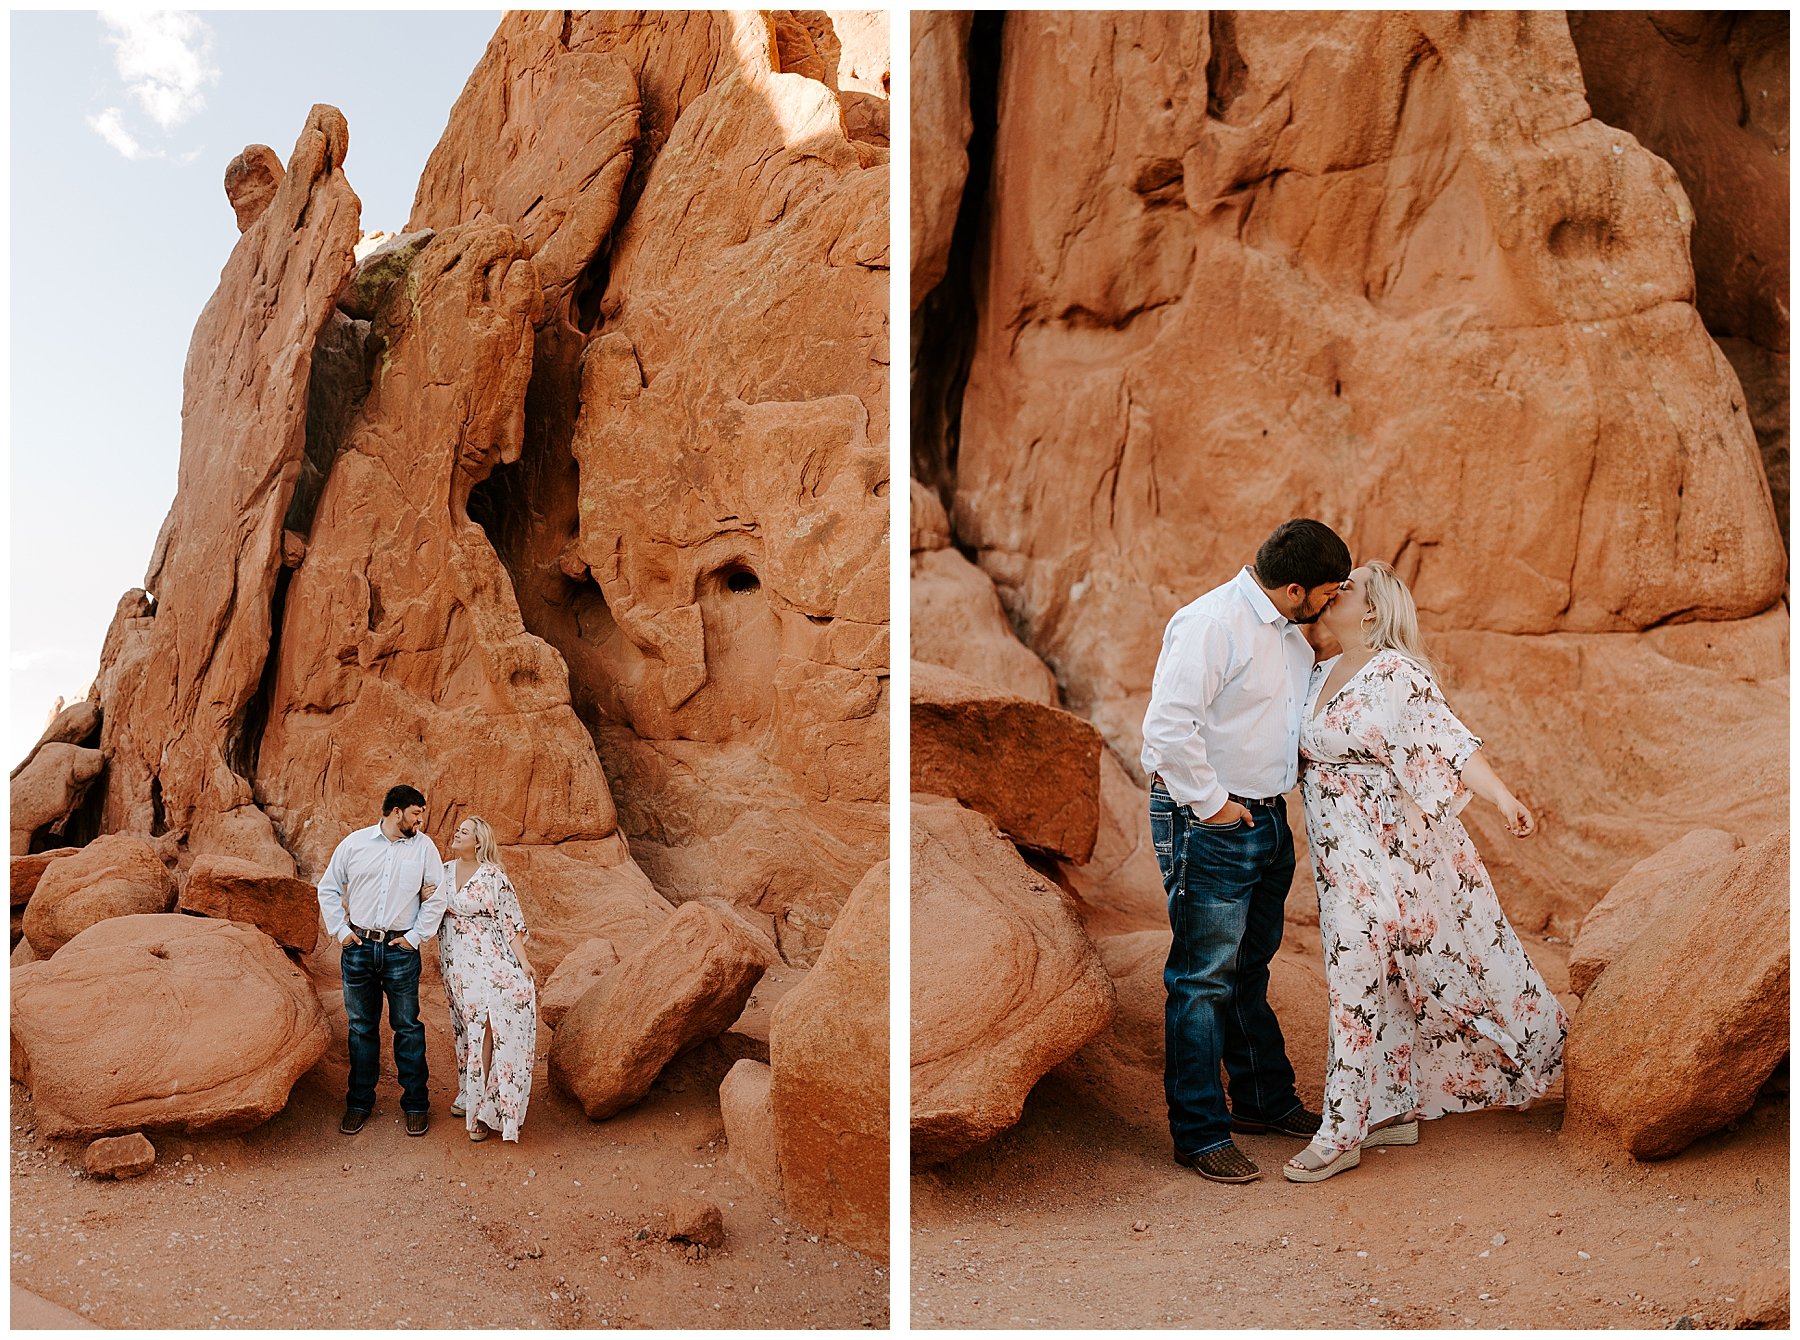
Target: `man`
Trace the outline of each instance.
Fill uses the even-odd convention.
[[[327,932],[340,941],[343,995],[349,1030],[350,1066],[346,1110],[339,1129],[349,1135],[360,1131],[373,1109],[379,1066],[379,1022],[383,995],[387,1003],[407,1135],[420,1136],[428,1130],[428,1079],[425,1036],[419,1013],[420,945],[437,932],[449,896],[437,850],[420,829],[425,819],[425,796],[409,785],[396,785],[386,795],[381,823],[354,832],[339,843],[317,888]]]
[[[1284,901],[1295,871],[1295,847],[1281,795],[1297,784],[1300,719],[1315,653],[1300,626],[1316,621],[1353,568],[1347,546],[1328,526],[1298,518],[1282,524],[1259,548],[1254,565],[1180,610],[1167,625],[1143,729],[1142,765],[1151,778],[1150,825],[1167,896],[1173,939],[1167,966],[1165,1085],[1176,1162],[1218,1182],[1249,1182],[1260,1172],[1232,1142],[1231,1133],[1269,1131],[1309,1138],[1321,1123],[1299,1100],[1279,1025],[1267,1001],[1269,964],[1281,941]],[[1220,1085],[1221,1062],[1228,1074],[1230,1106]]]

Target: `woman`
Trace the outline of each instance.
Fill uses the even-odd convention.
[[[469,817],[454,831],[446,874],[451,889],[440,939],[440,964],[453,1021],[459,1092],[450,1112],[466,1118],[470,1140],[481,1141],[496,1133],[516,1143],[526,1109],[532,1079],[537,1028],[535,974],[524,949],[527,931],[515,890],[504,872],[491,828],[480,817]]]
[[[1323,1122],[1309,1146],[1283,1168],[1289,1181],[1315,1182],[1357,1166],[1362,1144],[1415,1144],[1420,1117],[1528,1102],[1546,1091],[1560,1070],[1567,1015],[1531,964],[1500,907],[1482,861],[1458,817],[1471,792],[1496,805],[1517,837],[1534,832],[1534,818],[1479,754],[1481,742],[1450,712],[1421,649],[1414,601],[1392,566],[1376,561],[1353,571],[1320,621],[1344,650],[1313,668],[1301,733],[1302,787],[1308,836],[1318,883],[1330,1009]]]

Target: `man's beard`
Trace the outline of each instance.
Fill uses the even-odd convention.
[[[1308,625],[1316,623],[1325,611],[1325,608],[1322,608],[1309,616],[1297,617],[1290,621],[1299,625]]]

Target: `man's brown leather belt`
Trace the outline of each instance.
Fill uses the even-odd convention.
[[[1227,795],[1229,800],[1249,808],[1284,808],[1284,801],[1281,797],[1267,798],[1248,798],[1232,793]],[[1150,779],[1153,786],[1161,787],[1166,793],[1168,789],[1158,773],[1152,773]]]

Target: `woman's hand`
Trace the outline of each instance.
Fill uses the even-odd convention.
[[[1510,832],[1519,837],[1526,837],[1535,832],[1536,826],[1534,817],[1528,808],[1508,791],[1497,804]]]

